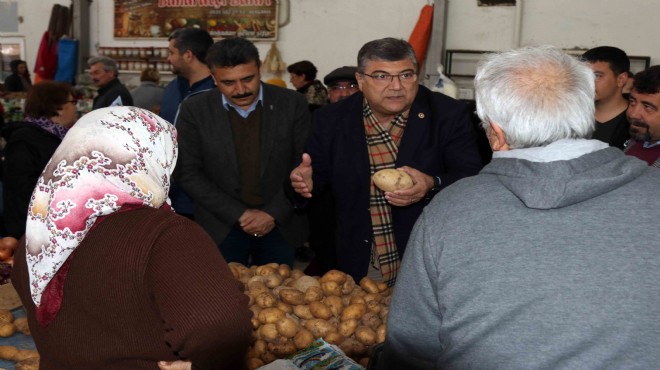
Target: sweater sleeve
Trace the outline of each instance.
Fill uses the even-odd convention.
[[[241,284],[234,278],[227,265],[211,238],[198,225],[182,219],[163,231],[157,240],[153,249],[146,269],[145,282],[163,322],[164,338],[174,353],[184,360],[192,361],[194,369],[241,369],[244,365],[245,354],[251,341],[252,329],[250,321],[252,314],[248,307],[248,299],[242,290]]]

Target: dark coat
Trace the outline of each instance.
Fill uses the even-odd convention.
[[[116,78],[98,90],[98,96],[94,97],[93,108],[91,109],[97,109],[111,106],[112,103],[119,97],[121,97],[123,107],[124,106],[133,106],[133,101],[132,96],[125,86],[121,83],[119,79]]]
[[[240,177],[234,142],[228,114],[222,103],[222,95],[218,88],[189,98],[182,103],[176,125],[178,131],[179,155],[175,176],[178,183],[192,198],[195,203],[195,218],[219,245],[247,208],[240,200]],[[261,128],[260,167],[261,171],[260,186],[265,205],[260,209],[272,216],[285,239],[295,246],[302,245],[303,230],[299,229],[300,218],[294,218],[293,205],[285,194],[284,187],[290,187],[289,174],[300,160],[305,142],[309,134],[311,119],[307,104],[303,96],[297,92],[266,84],[260,84],[263,91],[263,106]]]
[[[314,192],[330,186],[336,203],[338,233],[337,254],[340,270],[351,274],[356,281],[367,275],[373,237],[370,212],[370,168],[362,115],[363,93],[357,93],[344,100],[317,110],[314,116],[314,129],[306,148],[312,160]],[[396,167],[409,166],[431,176],[440,176],[442,189],[463,177],[477,174],[482,165],[469,117],[465,104],[420,86],[412,106],[399,149]],[[413,225],[430,198],[406,207],[391,207],[395,237],[400,257],[404,252]]]
[[[24,122],[12,122],[3,129],[2,134],[7,142],[4,152],[4,172],[3,187],[4,219],[7,235],[18,238],[24,234],[27,216],[27,211],[32,193],[40,175],[61,141],[58,137],[30,123]]]

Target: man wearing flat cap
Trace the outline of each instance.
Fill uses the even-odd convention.
[[[324,77],[324,83],[328,88],[328,100],[330,103],[334,103],[346,98],[359,91],[359,87],[355,75],[357,72],[357,67],[349,66],[344,66],[334,70]]]

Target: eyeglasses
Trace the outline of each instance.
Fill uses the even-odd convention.
[[[404,72],[394,75],[382,73],[366,74],[368,73],[357,72],[364,76],[371,77],[376,83],[381,84],[388,84],[393,81],[394,77],[398,77],[398,78],[401,83],[412,82],[416,81],[417,77],[417,74],[413,72]]]
[[[71,103],[75,105],[77,105],[78,100],[74,100],[76,99],[72,100],[68,100],[64,103]]]
[[[355,84],[351,83],[352,84],[344,85],[334,85],[329,87],[330,90],[338,91],[339,90],[353,89],[357,89],[359,85]]]

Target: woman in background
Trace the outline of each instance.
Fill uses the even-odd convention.
[[[29,216],[25,238],[16,251],[12,281],[24,305],[33,337],[40,355],[40,369],[158,369],[158,361],[189,360],[196,369],[242,369],[252,332],[247,296],[242,292],[241,283],[235,280],[214,242],[197,224],[172,212],[167,198],[171,174],[177,159],[176,133],[173,126],[151,112],[135,107],[111,107],[95,110],[83,116],[69,132],[39,179],[29,207]]]
[[[327,102],[328,97],[326,87],[318,80],[316,80],[317,68],[310,62],[305,60],[292,64],[286,68],[290,75],[290,81],[297,91],[305,95],[308,102],[310,111],[312,111],[328,103]]]
[[[34,86],[27,94],[24,110],[24,122],[10,122],[1,132],[7,143],[4,151],[3,176],[3,193],[5,230],[8,236],[19,238],[24,234],[26,222],[28,206],[32,192],[42,171],[59,145],[69,129],[77,121],[77,110],[72,88],[67,84],[49,81],[45,81]]]
[[[141,83],[138,87],[130,91],[133,101],[134,106],[146,109],[158,114],[159,114],[161,101],[165,90],[159,86],[160,76],[158,70],[151,68],[146,68],[141,72],[140,79]]]
[[[4,87],[7,92],[28,92],[32,85],[29,72],[27,66],[26,62],[22,60],[12,60],[10,63],[10,68],[12,72],[4,81]]]

